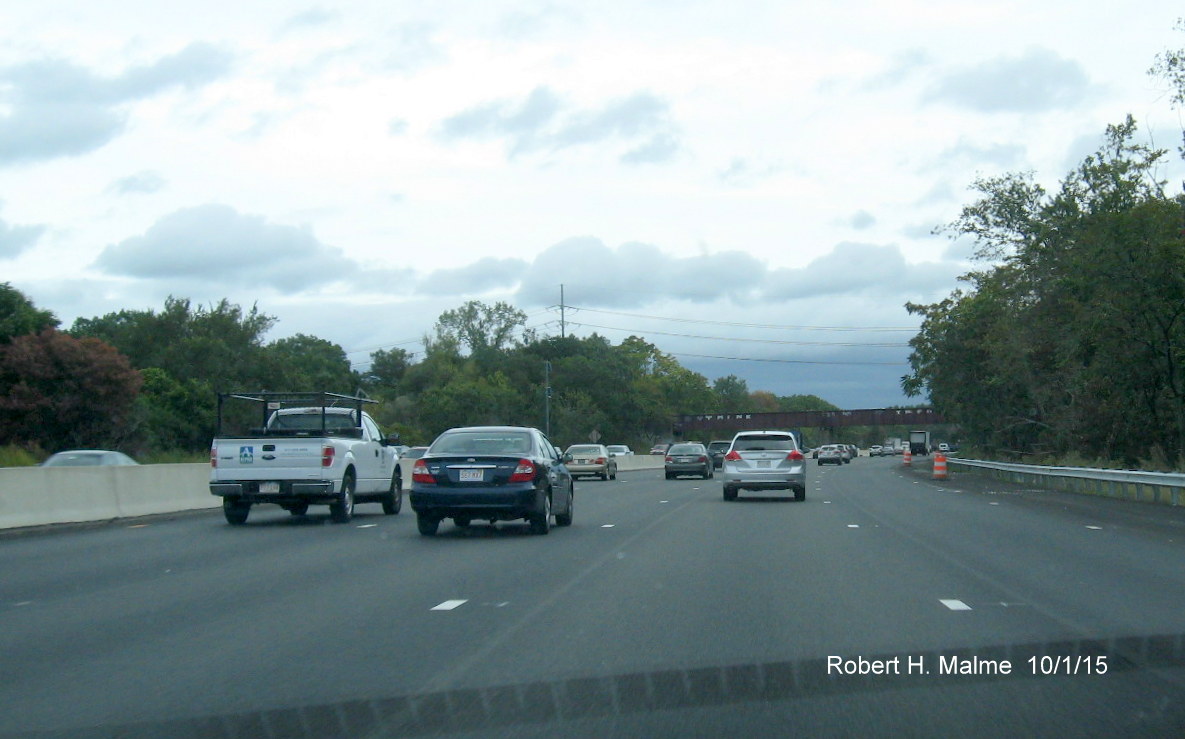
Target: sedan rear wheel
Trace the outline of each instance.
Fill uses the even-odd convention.
[[[542,512],[536,514],[532,514],[529,520],[531,533],[537,535],[546,535],[550,531],[552,511],[551,506],[551,496],[550,491],[544,495]]]
[[[417,514],[417,526],[420,534],[424,536],[434,536],[437,532],[440,523],[440,519],[424,514]]]

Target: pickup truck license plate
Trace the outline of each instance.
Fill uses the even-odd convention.
[[[477,469],[463,469],[459,471],[459,481],[464,482],[479,482],[483,481],[483,470]]]
[[[259,492],[264,494],[273,493],[280,493],[280,482],[261,482],[259,486]]]

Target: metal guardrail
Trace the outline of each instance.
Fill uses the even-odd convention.
[[[1089,494],[1181,506],[1185,499],[1185,474],[1075,467],[1044,466],[974,460],[947,456],[948,465],[960,465],[990,470],[1000,477],[1023,483],[1046,484],[1060,489]]]

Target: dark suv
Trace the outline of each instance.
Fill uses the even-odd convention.
[[[707,445],[707,449],[712,460],[714,468],[720,468],[723,463],[724,457],[731,445],[731,440],[713,440]]]

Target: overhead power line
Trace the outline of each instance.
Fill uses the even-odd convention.
[[[908,362],[878,362],[844,361],[802,360],[743,357],[732,357],[672,352],[667,352],[673,356],[715,359],[734,361],[744,361],[789,364],[834,365],[862,365],[885,366],[908,366]]]
[[[705,340],[726,341],[756,343],[780,345],[854,347],[893,348],[904,348],[910,346],[906,343],[846,342],[821,342],[747,338],[741,337],[727,337],[707,336],[650,330],[632,329],[604,326],[593,324],[570,322],[570,325],[598,329],[618,331],[639,334],[649,334]]]
[[[567,309],[574,311],[579,311],[674,322],[752,328],[783,330],[823,331],[899,332],[910,332],[915,334],[919,327],[850,326],[816,326],[773,324],[723,321],[677,317],[667,317],[580,307],[568,305]]]

